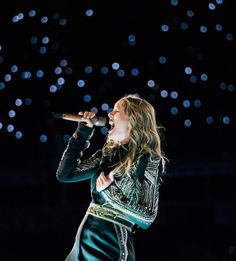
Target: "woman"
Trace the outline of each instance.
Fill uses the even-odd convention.
[[[87,210],[84,218],[78,230],[73,248],[67,257],[66,261],[84,260],[89,261],[101,260],[102,261],[110,260],[114,261],[123,260],[135,260],[135,254],[132,235],[137,228],[147,229],[154,221],[157,215],[158,210],[159,188],[164,173],[166,159],[161,149],[161,142],[159,132],[159,128],[156,124],[156,118],[155,111],[152,105],[144,99],[133,95],[127,95],[117,101],[112,112],[108,113],[110,127],[104,146],[88,159],[82,159],[83,151],[89,147],[91,138],[94,132],[94,127],[91,119],[96,115],[92,112],[80,112],[83,123],[80,122],[77,129],[70,139],[67,147],[64,152],[57,171],[57,179],[62,182],[77,182],[91,178],[91,202]]]

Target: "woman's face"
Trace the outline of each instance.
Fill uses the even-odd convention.
[[[125,144],[129,142],[130,137],[130,133],[128,116],[125,112],[124,110],[123,101],[121,100],[119,100],[115,105],[112,112],[108,113],[109,121],[109,125],[110,123],[111,127],[108,133],[108,138],[113,140],[122,144]]]

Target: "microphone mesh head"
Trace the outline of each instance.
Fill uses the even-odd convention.
[[[63,116],[63,114],[61,113],[57,113],[53,112],[52,114],[54,118],[62,118]]]

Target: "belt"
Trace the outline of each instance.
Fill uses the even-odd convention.
[[[92,202],[89,206],[87,210],[87,213],[102,219],[118,224],[127,228],[130,232],[135,233],[136,225],[132,222],[125,218],[121,213],[116,211],[113,209],[100,205],[96,204]]]

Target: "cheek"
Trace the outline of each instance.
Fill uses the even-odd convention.
[[[117,130],[120,130],[122,132],[128,132],[130,128],[129,129],[129,124],[127,122],[123,121],[119,122],[117,122],[115,126],[116,126]]]
[[[128,133],[130,132],[130,127],[128,122],[127,122],[125,123],[124,124],[124,131]]]

